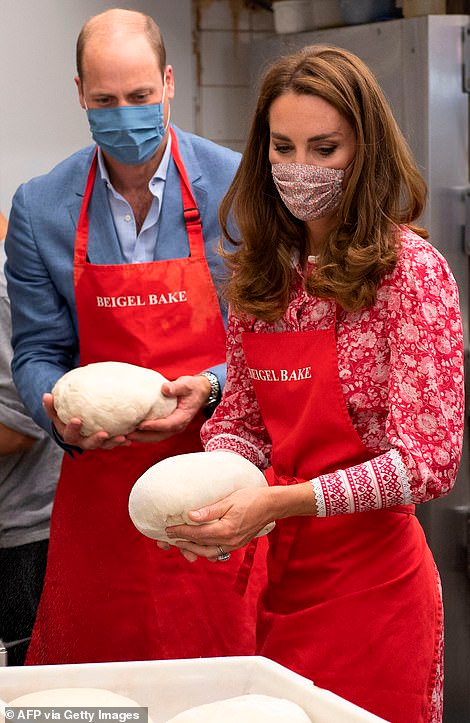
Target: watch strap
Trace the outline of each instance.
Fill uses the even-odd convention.
[[[204,407],[204,413],[209,412],[209,415],[212,414],[215,408],[219,402],[221,397],[221,389],[219,381],[217,377],[213,372],[209,371],[205,371],[200,373],[201,376],[205,376],[208,380],[210,384],[211,388],[209,396],[207,401]]]

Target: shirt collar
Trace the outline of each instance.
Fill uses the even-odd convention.
[[[159,165],[149,183],[149,189],[152,189],[153,181],[157,179],[162,181],[166,181],[167,174],[171,151],[171,135],[169,134],[165,150]],[[114,191],[114,189],[110,180],[102,152],[101,148],[98,145],[97,161],[101,178],[106,184],[110,188]]]

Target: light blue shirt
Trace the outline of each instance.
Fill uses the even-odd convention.
[[[98,146],[98,165],[101,178],[105,182],[112,215],[116,230],[125,260],[130,263],[152,262],[155,257],[155,249],[157,240],[159,220],[171,151],[171,137],[170,135],[161,161],[154,175],[149,182],[148,187],[153,197],[151,206],[140,231],[137,236],[135,218],[131,206],[123,196],[113,188],[100,148]],[[210,369],[218,378],[222,388],[225,381],[225,365],[218,365]]]
[[[154,260],[155,249],[158,233],[159,218],[171,152],[171,137],[170,135],[161,161],[154,175],[150,180],[148,186],[150,192],[153,196],[151,206],[138,235],[137,236],[135,219],[132,208],[125,198],[113,188],[100,148],[98,148],[98,166],[101,177],[106,184],[112,216],[125,260],[129,263],[135,263],[150,262]]]

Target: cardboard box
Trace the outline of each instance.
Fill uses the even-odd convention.
[[[247,657],[207,658],[184,660],[102,663],[51,666],[7,667],[0,669],[0,698],[7,702],[23,694],[48,688],[69,687],[90,687],[103,688],[134,699],[139,704],[148,708],[153,723],[165,723],[171,717],[188,708],[222,699],[250,693],[257,693],[286,698],[300,704],[311,718],[312,723],[379,723],[384,720],[369,713],[326,690],[317,687],[305,678],[264,657]]]
[[[404,18],[414,17],[432,14],[446,14],[446,0],[403,0],[401,5]]]

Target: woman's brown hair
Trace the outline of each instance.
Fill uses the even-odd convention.
[[[268,154],[270,141],[269,112],[273,101],[286,92],[319,96],[334,106],[354,129],[357,146],[352,171],[337,213],[337,223],[320,254],[317,272],[306,280],[307,291],[316,296],[334,298],[346,310],[358,310],[374,304],[378,283],[396,264],[398,252],[398,226],[406,223],[426,239],[426,230],[411,225],[422,213],[426,200],[427,188],[381,89],[372,73],[358,57],[348,51],[332,46],[309,46],[296,53],[282,57],[270,67],[264,75],[245,151],[237,173],[221,204],[219,216],[224,235],[236,250],[221,251],[231,272],[226,288],[226,298],[236,312],[268,320],[279,318],[287,307],[294,270],[292,264],[292,248],[298,249],[302,265],[308,256],[307,236],[304,223],[293,216],[284,205],[273,182]],[[238,228],[236,239],[229,229],[233,218]]]

